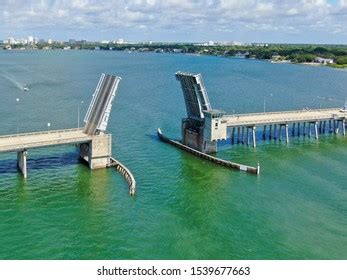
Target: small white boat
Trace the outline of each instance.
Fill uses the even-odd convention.
[[[23,91],[28,91],[29,89],[27,85],[24,85],[23,87]]]

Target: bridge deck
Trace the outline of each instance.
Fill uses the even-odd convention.
[[[310,122],[327,120],[332,119],[341,119],[347,117],[347,112],[342,112],[340,108],[332,108],[330,109],[301,110],[293,111],[272,112],[264,113],[245,114],[233,115],[225,115],[221,117],[222,121],[227,123],[227,126],[235,127],[236,126],[249,126],[256,125],[277,124],[281,124],[297,122]]]
[[[69,144],[74,144],[90,142],[93,138],[93,136],[83,133],[83,129],[66,129],[64,130],[55,130],[38,132],[18,134],[0,136],[0,152],[6,152],[21,151],[26,149],[58,145]]]

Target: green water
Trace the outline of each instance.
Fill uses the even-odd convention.
[[[347,259],[347,171],[347,139],[340,135],[324,135],[317,142],[313,139],[291,139],[288,146],[283,143],[258,140],[256,149],[240,145],[231,146],[225,142],[220,144],[218,156],[229,160],[252,165],[261,164],[261,176],[255,176],[218,167],[161,142],[156,138],[156,128],[161,127],[164,133],[174,138],[179,138],[181,118],[185,116],[184,100],[178,83],[172,75],[178,70],[202,73],[208,90],[212,106],[230,112],[258,112],[263,110],[263,99],[266,95],[266,110],[286,110],[307,107],[327,107],[340,105],[316,99],[317,95],[342,99],[346,96],[347,72],[323,67],[319,68],[269,63],[260,61],[214,57],[137,53],[90,51],[0,52],[0,110],[1,134],[47,129],[47,123],[51,122],[51,129],[77,127],[78,105],[84,115],[101,72],[117,74],[123,78],[114,105],[108,129],[113,135],[113,155],[129,167],[137,179],[138,192],[135,198],[128,197],[128,186],[121,176],[112,169],[92,171],[78,162],[76,149],[71,146],[34,150],[29,150],[29,177],[25,181],[16,170],[16,153],[0,154],[0,259]],[[31,90],[25,93],[21,89],[25,83]]]

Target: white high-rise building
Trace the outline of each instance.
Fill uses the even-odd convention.
[[[50,45],[54,42],[53,41],[52,39],[48,39],[47,43],[48,41],[48,45],[49,43]]]
[[[32,36],[28,36],[28,44],[32,44],[30,45],[34,44],[34,37]]]
[[[9,37],[7,41],[7,43],[11,45],[16,43],[15,39],[13,37]]]

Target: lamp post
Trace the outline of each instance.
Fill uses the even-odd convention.
[[[266,96],[265,94],[264,94],[263,98],[264,96],[263,103],[263,111],[265,114],[266,110]],[[269,94],[269,96],[273,96],[273,94]]]
[[[18,98],[16,98],[16,107],[15,105],[16,109],[16,121],[17,131],[17,135],[19,132],[19,122],[18,111],[18,107],[20,99]]]
[[[80,127],[80,104],[83,104],[84,103],[83,99],[79,105],[78,103],[78,130]]]

